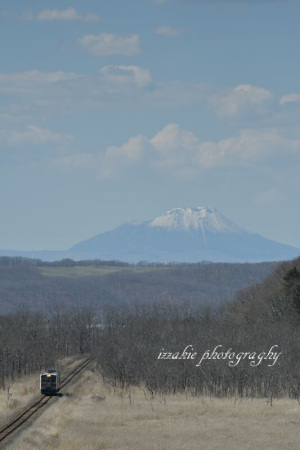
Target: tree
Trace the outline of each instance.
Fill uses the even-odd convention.
[[[299,315],[300,313],[300,273],[296,266],[293,267],[293,268],[289,270],[283,278],[286,284],[285,285],[285,289],[288,295],[292,300],[293,305]]]

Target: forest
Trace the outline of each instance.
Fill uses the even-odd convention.
[[[22,258],[14,258],[2,257],[0,261],[0,314],[6,314],[15,311],[18,306],[22,306],[32,311],[41,311],[46,312],[55,306],[65,307],[70,309],[75,308],[88,307],[99,313],[105,305],[113,305],[126,306],[136,303],[150,303],[165,299],[172,299],[192,304],[196,307],[203,305],[217,306],[233,298],[237,290],[262,281],[275,267],[277,263],[239,264],[214,264],[208,263],[173,265],[158,265],[141,263],[137,265],[131,265],[118,262],[86,261],[76,262],[67,260],[51,263]]]
[[[4,314],[0,317],[0,356],[1,386],[5,387],[8,380],[54,365],[56,359],[74,354],[91,354],[97,359],[99,370],[106,381],[114,386],[126,388],[133,384],[143,386],[153,395],[157,393],[164,395],[187,391],[193,395],[256,397],[266,397],[270,398],[286,396],[300,400],[299,360],[300,344],[300,259],[277,264],[261,282],[249,283],[252,264],[245,267],[221,264],[217,269],[207,263],[201,278],[199,265],[165,268],[159,279],[156,270],[137,273],[133,270],[128,273],[120,272],[98,277],[104,284],[111,277],[121,290],[127,276],[136,291],[138,277],[141,276],[140,301],[102,303],[100,308],[93,308],[90,304],[69,307],[68,303],[53,302],[44,309],[32,311],[25,305],[19,305],[15,311]],[[190,287],[197,281],[198,293],[202,282],[214,284],[214,280],[223,280],[225,293],[227,288],[225,279],[235,270],[243,280],[244,286],[219,304],[199,301],[188,295]],[[248,358],[241,358],[234,367],[225,359],[205,359],[197,366],[200,356],[209,350],[211,354],[217,346],[224,351],[230,351],[236,354],[267,354],[271,348],[280,354],[275,362],[264,358],[255,367]],[[5,277],[6,283],[14,282],[16,269],[21,284],[31,281],[49,280],[34,268],[23,264],[2,265],[1,270],[12,269],[11,278]],[[177,285],[183,284],[180,291],[157,296],[149,301],[142,296],[145,280],[158,281],[164,285],[177,278]],[[159,357],[161,353],[181,354],[187,346],[197,353],[197,361],[187,358],[168,359]],[[70,280],[74,283],[88,277],[78,277]],[[183,294],[184,289],[188,291],[186,301]],[[270,266],[262,265],[267,273]],[[249,268],[248,278],[244,273]],[[57,281],[65,279],[56,276]]]
[[[188,391],[196,395],[255,397],[267,397],[271,398],[285,396],[296,398],[300,403],[300,381],[299,377],[300,363],[300,259],[294,261],[283,263],[262,283],[240,290],[233,300],[224,304],[219,308],[200,307],[197,311],[192,311],[186,306],[174,303],[155,305],[145,305],[134,312],[125,314],[117,308],[111,312],[107,326],[102,334],[98,352],[99,362],[103,375],[116,385],[144,384],[151,393],[171,394]],[[187,346],[202,355],[209,349],[210,355],[217,346],[225,351],[230,350],[236,354],[256,354],[255,368],[249,358],[243,359],[233,366],[227,359],[205,359],[198,367],[192,359],[162,359],[158,356],[164,352],[178,355]],[[264,359],[258,364],[257,354],[267,355],[271,348],[281,355],[275,360]]]

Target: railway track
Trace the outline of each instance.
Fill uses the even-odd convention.
[[[11,422],[4,427],[0,431],[0,443],[1,443],[16,430],[19,428],[50,401],[54,397],[50,396],[43,395],[38,401],[29,407],[21,414]],[[92,358],[88,358],[74,369],[61,380],[60,390],[62,389],[74,378],[94,359]]]

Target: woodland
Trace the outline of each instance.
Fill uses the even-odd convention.
[[[261,281],[273,270],[277,263],[240,264],[210,263],[171,265],[141,263],[136,265],[131,265],[114,261],[107,262],[97,261],[83,261],[77,262],[70,260],[57,261],[52,263],[22,258],[14,258],[2,257],[0,261],[0,315],[15,311],[20,305],[32,311],[42,311],[46,312],[56,306],[68,309],[86,307],[98,312],[106,305],[117,305],[127,307],[135,303],[149,303],[170,298],[179,301],[191,303],[197,307],[201,305],[217,306],[232,298],[238,290],[245,287]]]
[[[116,387],[126,388],[132,385],[144,386],[152,395],[157,393],[165,395],[186,392],[195,395],[254,397],[266,397],[270,398],[286,396],[300,400],[299,359],[300,341],[300,259],[278,264],[245,265],[214,264],[141,268],[141,273],[134,267],[100,276],[52,277],[43,275],[38,265],[31,265],[26,261],[3,261],[0,272],[1,305],[7,292],[12,292],[11,301],[27,292],[28,298],[40,299],[37,303],[12,303],[16,310],[6,311],[0,316],[0,382],[3,389],[11,379],[52,366],[58,358],[78,354],[91,354],[97,359],[99,371],[105,381]],[[187,345],[200,355],[219,346],[234,353],[265,354],[274,346],[280,355],[273,366],[267,358],[254,368],[249,358],[242,359],[234,367],[225,359],[205,359],[198,367],[192,359],[160,359],[159,354],[163,351],[172,354],[181,353]],[[77,295],[77,302],[65,301],[67,295]],[[113,291],[121,293],[117,299],[106,294]],[[60,291],[60,301],[51,301]],[[36,294],[34,288],[38,290],[40,298]]]

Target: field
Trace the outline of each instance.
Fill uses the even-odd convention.
[[[56,277],[71,277],[73,278],[91,276],[99,276],[111,274],[116,272],[125,271],[131,271],[130,268],[115,266],[94,266],[84,266],[62,267],[46,267],[48,266],[38,268],[40,272],[43,276]]]
[[[118,272],[144,273],[146,272],[158,270],[156,267],[145,266],[140,267],[132,266],[128,267],[124,266],[106,266],[104,265],[96,266],[91,265],[89,266],[58,267],[43,266],[38,268],[39,272],[44,276],[55,277],[70,277],[74,278],[92,276],[100,276],[112,274]],[[168,270],[168,267],[160,267],[159,271],[160,270]]]
[[[103,383],[102,378],[96,370],[92,368],[85,371],[80,379],[65,391],[63,397],[53,399],[52,403],[32,425],[20,433],[14,441],[5,447],[11,450],[48,449],[77,450],[81,449],[92,450],[179,450],[268,449],[272,450],[299,449],[300,431],[300,406],[297,401],[286,399],[274,400],[272,405],[265,399],[246,400],[232,399],[198,398],[183,395],[169,396],[157,396],[153,398],[142,388],[135,387],[125,391],[113,388],[108,384]],[[18,395],[24,398],[32,396],[25,388],[28,384],[28,379]]]

